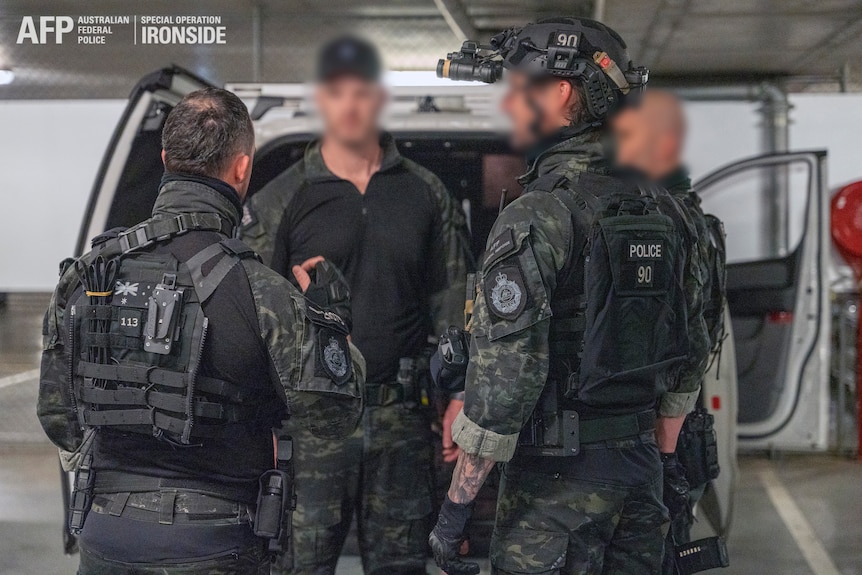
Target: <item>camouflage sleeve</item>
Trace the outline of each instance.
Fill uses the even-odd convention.
[[[688,273],[684,282],[688,309],[689,355],[674,379],[667,386],[668,391],[662,395],[659,406],[659,415],[663,417],[683,417],[693,410],[697,403],[701,386],[708,362],[710,343],[707,326],[704,316],[705,294],[709,274],[707,246],[707,230],[700,209],[686,204],[686,210],[697,232],[696,242],[689,251]]]
[[[254,298],[262,338],[270,357],[276,385],[287,404],[290,417],[297,420],[316,436],[329,439],[340,439],[348,436],[356,429],[362,414],[364,402],[365,361],[355,347],[311,322],[307,316],[306,299],[286,279],[254,260],[243,260]]]
[[[453,438],[466,453],[497,461],[508,461],[514,454],[520,430],[532,413],[546,383],[549,367],[549,345],[550,301],[556,286],[557,273],[564,266],[571,248],[573,231],[568,211],[553,195],[542,192],[533,192],[520,198],[508,206],[498,218],[490,234],[485,257],[477,277],[477,292],[472,323],[471,359],[468,368],[464,410],[453,423]]]
[[[69,347],[67,323],[71,320],[68,316],[68,301],[79,284],[73,266],[68,266],[53,294],[44,318],[42,334],[43,342],[37,413],[40,423],[50,440],[61,449],[74,452],[81,444],[83,433],[78,423],[70,381],[72,361],[72,351]]]
[[[451,325],[462,326],[466,287],[466,275],[473,270],[473,261],[470,249],[469,233],[463,211],[457,201],[434,174],[411,161],[405,159],[405,165],[426,182],[439,215],[435,228],[430,257],[429,284],[433,286],[429,299],[429,310],[435,335],[440,335]]]
[[[273,267],[273,261],[288,261],[280,252],[288,249],[287,245],[279,245],[278,233],[288,206],[304,180],[303,167],[300,162],[279,175],[251,197],[245,202],[240,230],[240,238],[258,254],[266,266]],[[275,270],[285,276],[287,270]]]

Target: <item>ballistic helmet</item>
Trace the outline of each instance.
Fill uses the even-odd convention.
[[[437,75],[455,80],[474,80],[492,83],[501,78],[504,68],[523,73],[535,79],[550,77],[570,78],[579,81],[584,87],[587,112],[594,121],[602,122],[615,110],[622,106],[625,100],[642,92],[648,80],[648,71],[642,67],[634,67],[628,55],[625,42],[614,30],[597,21],[583,18],[551,18],[519,28],[511,28],[493,36],[488,47],[473,41],[465,41],[460,52],[452,53],[438,63]]]

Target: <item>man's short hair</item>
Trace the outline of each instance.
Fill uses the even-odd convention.
[[[254,129],[246,106],[235,94],[219,88],[206,88],[187,94],[168,115],[162,134],[162,147],[165,153],[165,167],[170,172],[218,178],[229,168],[230,162],[237,154],[251,154],[254,147]]]

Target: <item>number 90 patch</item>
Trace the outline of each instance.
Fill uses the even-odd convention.
[[[659,239],[653,240],[645,239],[643,240],[629,240],[623,244],[624,252],[620,268],[620,275],[621,285],[616,286],[619,293],[628,292],[633,293],[645,291],[668,291],[671,278],[671,271],[668,264],[669,257],[663,240]]]

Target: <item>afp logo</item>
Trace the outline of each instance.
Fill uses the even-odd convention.
[[[53,44],[63,44],[63,35],[71,32],[74,28],[74,18],[67,16],[40,16],[37,23],[35,18],[31,16],[27,16],[22,19],[17,39],[17,44],[22,44],[28,41],[32,44],[49,44],[49,34],[53,34]]]

